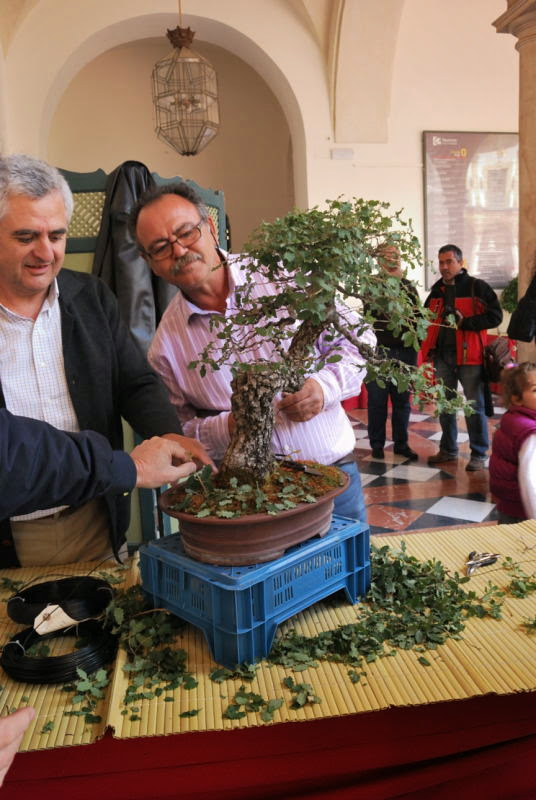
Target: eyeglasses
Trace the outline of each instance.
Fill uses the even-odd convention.
[[[173,244],[178,243],[182,248],[187,248],[193,245],[200,239],[202,234],[201,227],[203,219],[198,224],[179,234],[179,229],[173,232],[173,238],[170,239],[160,240],[154,244],[146,251],[141,251],[146,255],[155,261],[160,261],[173,255]]]

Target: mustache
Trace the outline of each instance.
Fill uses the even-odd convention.
[[[178,274],[184,267],[193,262],[198,260],[202,260],[201,255],[196,253],[187,253],[184,255],[179,257],[175,262],[171,270],[172,274]]]

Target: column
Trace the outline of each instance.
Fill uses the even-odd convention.
[[[519,141],[520,175],[519,198],[519,296],[523,295],[532,277],[536,272],[536,0],[508,0],[508,10],[493,23],[498,33],[510,33],[517,38],[516,48],[519,53]],[[520,343],[518,349],[518,359],[536,361],[536,345]]]

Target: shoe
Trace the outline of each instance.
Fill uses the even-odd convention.
[[[407,444],[406,446],[402,447],[394,447],[393,449],[395,454],[401,455],[405,457],[410,460],[418,460],[419,457],[417,453],[411,449]]]
[[[458,456],[455,454],[448,453],[440,449],[437,453],[431,456],[427,460],[428,465],[434,465],[446,462],[453,462],[457,461]]]
[[[373,448],[372,451],[372,457],[376,459],[384,459],[384,450],[381,448]]]
[[[487,460],[485,457],[481,457],[472,455],[469,461],[466,466],[466,471],[477,471],[485,469],[487,465]]]

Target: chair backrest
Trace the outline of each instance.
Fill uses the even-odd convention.
[[[84,173],[65,170],[59,168],[70,187],[74,197],[74,210],[69,229],[66,253],[94,253],[100,227],[105,198],[105,189],[108,176],[101,168],[93,172]],[[183,181],[183,180],[197,192],[207,207],[216,227],[219,242],[224,249],[229,249],[229,234],[227,229],[223,191],[207,189],[190,180],[179,177],[164,178],[153,171],[152,176],[158,186]]]

